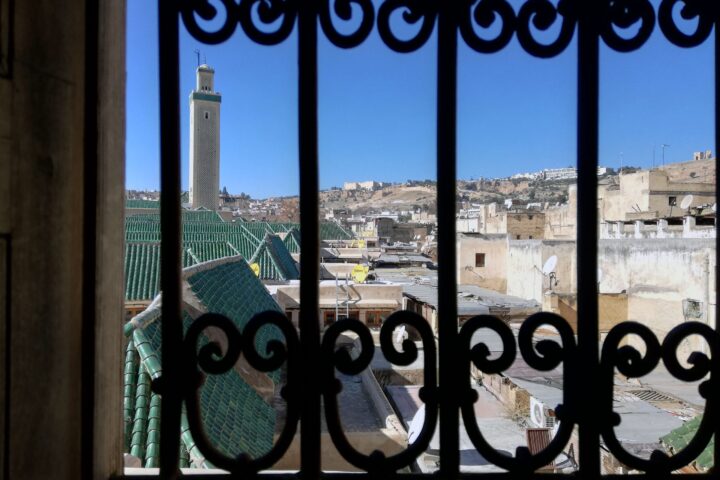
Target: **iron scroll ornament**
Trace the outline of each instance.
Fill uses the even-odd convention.
[[[549,464],[561,453],[571,437],[576,420],[577,396],[572,389],[563,389],[563,404],[555,406],[555,413],[560,422],[559,429],[548,446],[537,454],[531,455],[528,447],[517,447],[515,458],[495,450],[480,432],[475,415],[474,405],[478,398],[477,393],[471,388],[470,361],[484,373],[499,373],[509,369],[516,357],[515,337],[511,329],[505,322],[491,315],[480,315],[467,320],[460,331],[460,340],[464,355],[462,359],[463,375],[467,380],[464,393],[461,399],[461,410],[466,430],[477,451],[492,463],[511,472],[527,474]],[[522,356],[526,363],[533,368],[540,371],[549,371],[563,363],[565,383],[574,382],[577,377],[577,349],[572,329],[562,317],[548,312],[540,312],[532,315],[523,322],[518,337],[518,342]],[[491,353],[487,345],[481,342],[472,346],[472,337],[475,332],[484,328],[494,331],[500,338],[502,345],[502,351],[496,359],[489,359]],[[561,344],[553,340],[541,340],[533,345],[533,336],[541,326],[553,327],[559,334]]]
[[[436,425],[438,414],[438,401],[436,365],[436,347],[431,327],[425,319],[413,312],[403,310],[392,313],[383,323],[380,333],[380,343],[383,354],[391,364],[404,366],[410,364],[418,358],[418,350],[414,342],[406,339],[402,342],[402,351],[395,350],[392,337],[394,330],[401,325],[406,325],[415,330],[420,336],[424,350],[423,379],[424,383],[419,392],[419,397],[425,404],[425,419],[417,439],[400,453],[388,457],[378,449],[367,455],[362,454],[351,445],[344,433],[340,420],[337,396],[342,386],[335,376],[335,370],[348,375],[357,375],[369,366],[375,349],[369,329],[360,321],[352,319],[345,319],[337,321],[326,330],[322,340],[323,372],[323,394],[328,431],[337,449],[346,460],[357,467],[381,477],[385,473],[392,473],[410,465],[428,448]],[[348,331],[356,333],[360,341],[361,351],[357,359],[352,359],[347,350],[336,348],[337,340],[342,333]]]
[[[239,4],[234,0],[220,0],[223,8],[224,17],[219,28],[211,30],[204,29],[198,22],[197,16],[206,21],[220,21],[221,13],[207,0],[180,0],[180,11],[184,24],[191,35],[197,40],[206,44],[219,44],[231,38],[239,22],[248,38],[261,45],[275,45],[283,42],[289,37],[293,29],[297,15],[296,0],[242,0]],[[279,25],[273,31],[267,28],[279,21]],[[264,28],[256,24],[255,17],[259,22]]]
[[[183,392],[191,435],[200,451],[213,466],[238,474],[256,473],[275,464],[288,449],[295,435],[300,415],[299,400],[300,396],[299,379],[300,352],[299,341],[296,331],[287,317],[278,311],[266,311],[255,315],[240,334],[233,322],[224,315],[213,313],[203,314],[190,325],[183,344]],[[215,448],[207,437],[201,418],[200,392],[206,374],[220,375],[233,369],[243,352],[251,367],[261,372],[272,372],[286,365],[286,383],[279,393],[286,402],[287,414],[282,430],[271,450],[255,460],[241,451],[232,459]],[[265,346],[267,352],[263,356],[257,351],[256,336],[261,329],[271,325],[277,327],[282,333],[285,341],[269,340]],[[198,347],[204,330],[213,327],[220,330],[227,340],[227,350],[223,353],[218,343],[210,342]],[[249,422],[255,421],[250,417]]]
[[[718,394],[717,376],[720,371],[720,338],[717,332],[707,325],[699,322],[690,322],[681,324],[673,328],[666,336],[661,346],[657,338],[647,326],[634,322],[624,322],[613,327],[606,338],[602,348],[601,373],[602,388],[604,393],[602,410],[606,416],[601,424],[601,434],[610,452],[621,462],[631,468],[651,473],[668,474],[692,462],[708,444],[714,432],[717,415],[710,400]],[[707,400],[702,421],[695,435],[685,448],[671,456],[660,450],[653,451],[649,460],[637,457],[624,450],[613,429],[621,423],[621,417],[613,411],[613,380],[615,369],[629,378],[637,378],[652,372],[657,366],[661,358],[669,372],[673,377],[686,382],[698,381],[709,375],[709,379],[702,382],[699,386],[699,394]],[[677,359],[678,349],[683,341],[693,335],[699,335],[710,347],[710,358],[704,353],[692,352],[686,361],[692,366],[684,368]],[[629,345],[620,346],[620,342],[627,336],[632,334],[641,338],[646,350],[644,356],[635,348]]]
[[[540,58],[552,58],[565,51],[573,39],[580,9],[592,4],[598,24],[598,31],[607,46],[619,52],[629,52],[639,49],[650,37],[657,21],[661,31],[672,44],[687,48],[698,46],[707,40],[717,20],[718,10],[717,2],[706,0],[661,0],[657,15],[650,0],[606,0],[590,4],[582,0],[526,0],[516,12],[507,0],[461,0],[454,3],[457,27],[466,44],[478,53],[494,53],[506,48],[516,32],[519,44],[528,54]],[[319,0],[317,14],[328,41],[341,48],[353,48],[367,40],[376,22],[380,38],[392,50],[402,53],[414,52],[425,45],[434,30],[439,6],[435,0],[385,0],[379,5],[376,16],[373,0]],[[218,0],[222,13],[208,0],[179,0],[179,12],[188,31],[196,40],[206,44],[219,44],[229,39],[234,33],[238,23],[249,38],[258,44],[273,45],[281,43],[289,37],[295,25],[299,0],[224,0]],[[360,12],[359,25],[351,33],[342,33],[336,28],[333,16],[344,22],[354,20],[356,10]],[[419,25],[416,32],[402,39],[393,28],[399,20],[409,26]],[[548,32],[560,21],[556,38],[548,43],[537,38],[540,32]],[[693,32],[687,33],[678,24],[680,20],[697,22]],[[498,30],[496,23],[501,26],[492,39],[481,36],[478,31]],[[204,28],[198,19],[220,25]],[[627,37],[618,31],[628,32]]]
[[[611,0],[602,3],[600,32],[605,43],[611,48],[619,52],[629,52],[639,49],[649,38],[653,31],[655,23],[655,12],[649,0]],[[637,31],[632,35],[626,37],[619,34],[617,29],[628,30],[637,24]]]
[[[688,48],[698,46],[707,40],[711,33],[720,11],[716,2],[712,1],[698,0],[663,0],[660,5],[658,13],[658,23],[666,38],[674,44],[681,47]],[[684,20],[697,20],[697,25],[694,32],[690,33],[686,33],[681,30],[676,23],[673,13],[675,7],[682,4],[679,16]]]

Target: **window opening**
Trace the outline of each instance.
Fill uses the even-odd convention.
[[[317,11],[308,2],[286,2],[272,16],[279,32],[271,33],[252,25],[269,19],[262,15],[254,16],[243,13],[243,3],[238,13],[225,16],[239,25],[207,32],[196,23],[198,15],[203,18],[215,12],[194,12],[195,4],[161,3],[161,24],[167,30],[161,35],[161,86],[175,85],[174,71],[167,66],[176,63],[177,36],[174,28],[179,17],[196,40],[213,44],[229,39],[234,30],[242,31],[258,44],[282,43],[296,27],[298,44],[299,149],[302,235],[297,242],[304,248],[300,261],[304,276],[299,295],[307,301],[300,313],[299,332],[289,328],[280,308],[257,315],[258,323],[279,328],[288,351],[279,356],[287,363],[277,377],[288,382],[284,388],[288,405],[320,405],[321,398],[329,413],[322,424],[319,409],[288,409],[285,426],[273,431],[273,444],[266,451],[232,452],[232,455],[214,454],[203,435],[197,435],[197,452],[167,452],[161,467],[165,475],[194,453],[210,455],[213,464],[236,473],[256,473],[269,468],[287,448],[298,424],[302,422],[301,445],[319,446],[322,425],[326,426],[335,445],[344,445],[338,432],[336,393],[331,386],[337,385],[336,369],[350,375],[365,358],[364,352],[359,357],[334,355],[334,344],[321,343],[329,339],[338,340],[348,325],[355,325],[362,344],[369,347],[366,329],[335,311],[321,308],[317,267],[320,262],[315,250],[328,226],[320,222],[318,198],[317,52],[316,34],[324,34],[335,47],[358,47],[376,26],[382,43],[395,51],[407,53],[419,48],[435,33],[437,40],[437,227],[433,234],[438,242],[436,253],[440,260],[436,285],[420,279],[412,286],[428,286],[436,289],[431,300],[416,297],[419,310],[428,314],[422,318],[407,311],[383,317],[375,312],[364,312],[367,325],[381,323],[384,330],[398,335],[379,335],[384,350],[409,338],[420,340],[426,358],[432,359],[424,364],[423,383],[426,386],[421,397],[425,409],[425,425],[416,441],[405,448],[405,455],[387,458],[358,454],[348,448],[341,448],[343,456],[361,470],[393,477],[395,472],[412,464],[415,459],[433,460],[432,455],[422,457],[430,446],[438,414],[441,418],[437,436],[440,438],[440,477],[460,478],[458,428],[462,419],[472,444],[488,462],[526,479],[544,467],[538,454],[553,461],[568,443],[576,423],[585,439],[583,451],[579,452],[580,476],[598,476],[600,469],[600,437],[614,439],[598,419],[610,415],[613,407],[612,374],[598,382],[606,368],[614,373],[620,350],[598,351],[597,221],[599,43],[602,41],[611,49],[623,52],[641,47],[655,27],[656,14],[646,12],[655,7],[649,2],[629,13],[625,10],[598,12],[584,3],[577,8],[568,8],[566,3],[547,6],[561,24],[556,43],[539,43],[533,36],[533,28],[543,30],[550,26],[528,26],[537,6],[532,1],[513,6],[504,3],[484,7],[492,9],[493,18],[504,21],[493,42],[477,35],[477,20],[482,15],[471,8],[457,8],[452,2],[439,2],[422,11],[409,12],[422,19],[419,35],[410,40],[395,37],[389,18],[398,5],[387,2],[375,12],[375,4],[364,3],[352,11],[370,20],[360,22],[359,30],[350,36],[338,33],[324,8]],[[492,358],[474,359],[470,351],[459,354],[459,349],[469,348],[473,332],[485,326],[478,321],[489,318],[460,314],[458,297],[466,308],[474,307],[493,318],[489,328],[499,333],[504,348],[507,334],[514,343],[511,311],[484,304],[480,308],[475,303],[483,296],[477,291],[457,292],[457,272],[455,270],[456,215],[457,192],[454,185],[456,174],[457,42],[483,53],[503,50],[516,33],[522,51],[543,59],[559,55],[577,37],[579,81],[578,85],[578,167],[544,172],[545,178],[577,178],[577,248],[584,252],[577,259],[578,274],[577,311],[583,322],[565,320],[546,311],[526,321],[521,329],[535,322],[549,325],[561,333],[558,362],[564,368],[564,402],[576,402],[580,391],[589,399],[587,406],[576,403],[573,409],[557,408],[552,412],[538,407],[538,415],[547,415],[559,420],[559,429],[551,440],[544,436],[528,436],[532,454],[517,457],[500,453],[484,443],[473,413],[475,399],[469,392],[471,371],[503,371],[498,361],[509,370],[511,363]],[[176,249],[164,248],[161,256],[165,297],[161,309],[163,317],[178,319],[177,325],[163,324],[162,399],[157,392],[150,394],[151,405],[162,405],[162,441],[178,440],[180,419],[185,407],[188,416],[199,419],[198,396],[183,382],[181,372],[192,378],[201,367],[208,369],[208,356],[198,357],[194,347],[202,344],[200,327],[228,328],[223,316],[198,315],[193,326],[185,333],[180,322],[187,320],[179,309],[181,280],[177,267],[184,261],[202,266],[205,263],[203,245],[184,246],[179,258]],[[261,265],[262,259],[277,254],[277,241],[273,235],[283,233],[284,239],[290,237],[292,228],[276,227],[271,222],[244,222],[263,225],[244,225],[242,221],[236,222],[251,233],[258,247],[251,258],[257,262],[237,263],[226,268],[242,270],[249,281],[266,273],[269,264]],[[179,152],[175,150],[180,137],[172,121],[177,92],[162,91],[163,142],[161,142],[164,178],[177,178]],[[181,194],[173,180],[164,180],[162,189],[163,218],[161,230],[163,243],[181,240],[189,232],[184,222],[182,231],[172,218],[183,218],[177,202]],[[667,25],[673,18],[662,5],[657,14],[661,31],[674,43],[688,46],[705,40],[711,31],[709,13],[699,9],[688,12],[699,17],[699,36],[690,38]],[[609,441],[603,442],[611,453],[620,457],[630,467],[641,472],[668,473],[678,468],[659,454],[644,462]],[[531,273],[558,305],[562,300],[553,289],[564,279],[555,269],[563,259],[535,266]],[[393,222],[381,222],[384,235],[377,235],[387,248],[393,236],[408,235],[415,241],[416,232],[403,232]],[[302,474],[310,477],[318,477],[321,469],[317,456],[302,451]],[[397,250],[386,257],[386,264],[397,266],[413,262],[403,249],[403,240],[391,244]],[[679,334],[706,335],[712,345],[717,335],[694,323],[689,327],[682,325]],[[631,20],[642,23],[635,37],[618,37],[613,26],[624,27]],[[202,296],[203,284],[211,275],[199,268],[191,283],[196,294]],[[509,217],[521,222],[523,215],[508,215],[512,211],[522,212],[522,206],[507,205],[498,215],[506,224]],[[532,345],[519,345],[528,366],[547,366],[531,355]],[[287,257],[274,258],[273,269],[279,276],[291,269]],[[271,373],[263,369],[273,362],[247,360],[281,390]],[[701,439],[706,445],[713,428],[698,420]],[[328,264],[342,256],[333,250],[347,246],[326,245]],[[632,324],[624,324],[617,332],[648,336]],[[170,342],[183,336],[198,342],[194,346]],[[475,267],[485,267],[485,253],[475,254]],[[226,246],[234,254],[223,258],[248,257],[238,254],[242,246]],[[320,371],[303,371],[304,362],[323,367]],[[643,234],[642,217],[635,220],[636,236]],[[439,348],[439,368],[434,360],[435,348]],[[640,176],[639,183],[651,182],[652,177]],[[673,349],[666,344],[655,350],[665,352]],[[195,433],[202,422],[189,422]],[[418,182],[412,186],[428,187],[431,182]],[[414,337],[400,328],[413,327]],[[422,268],[432,269],[436,264],[427,262]],[[361,318],[360,310],[346,316]],[[237,453],[250,453],[251,461]],[[363,301],[348,296],[346,302]],[[192,361],[178,361],[185,354]],[[272,451],[269,461],[261,455]],[[146,378],[146,391],[150,393],[149,378]],[[209,216],[218,205],[210,205]],[[567,416],[569,410],[576,414],[573,418]],[[234,333],[227,336],[232,344]],[[355,193],[365,187],[351,189]],[[688,221],[688,229],[696,223]],[[377,267],[380,257],[373,259]]]

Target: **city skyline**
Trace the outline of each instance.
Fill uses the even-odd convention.
[[[319,130],[320,188],[340,187],[344,181],[371,179],[390,182],[435,178],[435,37],[414,54],[402,55],[391,52],[373,33],[362,46],[347,52],[330,45],[322,34],[319,38]],[[530,57],[514,42],[497,55],[478,55],[460,42],[458,56],[458,178],[505,177],[515,173],[576,165],[575,136],[576,43],[555,59],[541,60]],[[221,124],[220,186],[258,198],[298,194],[296,58],[296,34],[281,46],[265,47],[253,44],[238,31],[228,43],[217,47],[199,46],[181,27],[180,44],[180,122],[183,189],[187,189],[189,108],[186,97],[193,87],[197,48],[216,71],[217,90],[223,95],[223,118]],[[600,165],[617,168],[620,164],[647,167],[661,162],[663,143],[666,164],[692,159],[693,151],[713,149],[712,76],[697,69],[712,59],[711,41],[690,51],[671,46],[657,29],[641,51],[620,56],[601,45],[600,122]],[[127,166],[126,185],[128,189],[157,189],[159,185],[159,163],[156,11],[146,8],[137,0],[128,1]]]

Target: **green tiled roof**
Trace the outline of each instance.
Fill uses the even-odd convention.
[[[126,199],[126,208],[143,209],[160,209],[160,202],[155,200],[128,199]]]
[[[257,263],[260,267],[260,278],[264,279],[281,280],[295,280],[299,279],[299,272],[296,264],[282,240],[276,235],[272,235],[268,233],[251,258],[249,263]]]
[[[354,238],[352,234],[341,226],[336,223],[332,222],[322,222],[319,227],[321,240],[348,240]]]
[[[197,263],[213,260],[225,257],[240,255],[240,252],[227,242],[196,242],[194,243],[183,243],[183,250]]]
[[[272,229],[268,225],[268,223],[264,222],[245,222],[241,224],[247,231],[253,234],[256,238],[260,239],[264,238],[266,233],[273,233]]]
[[[216,212],[204,210],[183,211],[182,235],[183,267],[223,257],[241,255],[246,259],[255,259],[261,266],[261,279],[272,280],[287,280],[300,278],[296,266],[289,253],[300,253],[300,233],[298,224],[257,222],[223,222]],[[160,273],[160,245],[161,237],[159,213],[144,213],[127,217],[125,226],[126,248],[125,260],[126,300],[151,300],[159,291]],[[334,223],[325,222],[320,225],[321,240],[351,238],[350,234]],[[282,242],[276,237],[270,240],[271,248],[258,251],[267,235],[275,232],[286,232]]]
[[[160,273],[161,251],[159,242],[128,242],[125,246],[125,300],[149,300],[155,297],[160,290]],[[197,263],[185,248],[182,255],[183,267]]]
[[[267,452],[272,446],[275,429],[276,413],[273,407],[265,400],[234,369],[222,375],[208,375],[200,391],[201,415],[206,433],[213,445],[227,455],[233,456],[241,452],[257,457]],[[127,427],[126,449],[132,454],[139,457],[145,467],[156,466],[158,458],[160,410],[159,400],[149,390],[150,379],[161,375],[160,362],[162,353],[160,337],[161,316],[148,316],[154,319],[138,326],[133,332],[126,359],[125,377],[126,389],[125,413],[126,423],[132,416],[132,428]],[[241,332],[255,314],[268,310],[281,310],[244,260],[239,258],[228,261],[223,261],[203,270],[187,274],[186,279],[197,298],[209,311],[223,314],[232,320]],[[211,467],[199,453],[187,427],[187,419],[183,413],[181,433],[182,444],[181,455],[195,467]],[[257,336],[257,347],[262,354],[269,339],[283,339],[275,326],[260,329]],[[186,333],[193,321],[187,312],[183,312],[183,326]],[[277,387],[280,379],[280,371],[268,375]],[[210,341],[202,335],[200,344]],[[140,365],[140,374],[136,375],[136,365]]]
[[[696,434],[702,420],[702,415],[699,415],[686,422],[681,426],[660,438],[661,442],[670,449],[673,454],[685,448]],[[713,465],[714,435],[707,446],[703,451],[695,460],[695,465],[702,471],[710,469]]]
[[[300,233],[298,227],[292,227],[287,233],[283,241],[283,242],[290,253],[300,253]]]
[[[208,210],[182,210],[182,223],[203,223],[214,222],[225,223],[217,212]],[[138,222],[145,223],[156,223],[159,229],[160,221],[160,213],[142,213],[140,214],[130,215],[126,217],[126,223],[134,223]]]

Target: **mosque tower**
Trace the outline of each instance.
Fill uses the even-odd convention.
[[[214,70],[206,64],[197,67],[196,74],[196,89],[190,93],[190,146],[189,153],[190,157],[189,178],[189,201],[193,209],[203,207],[212,210],[217,210],[219,205],[219,122],[221,95],[214,90]]]

